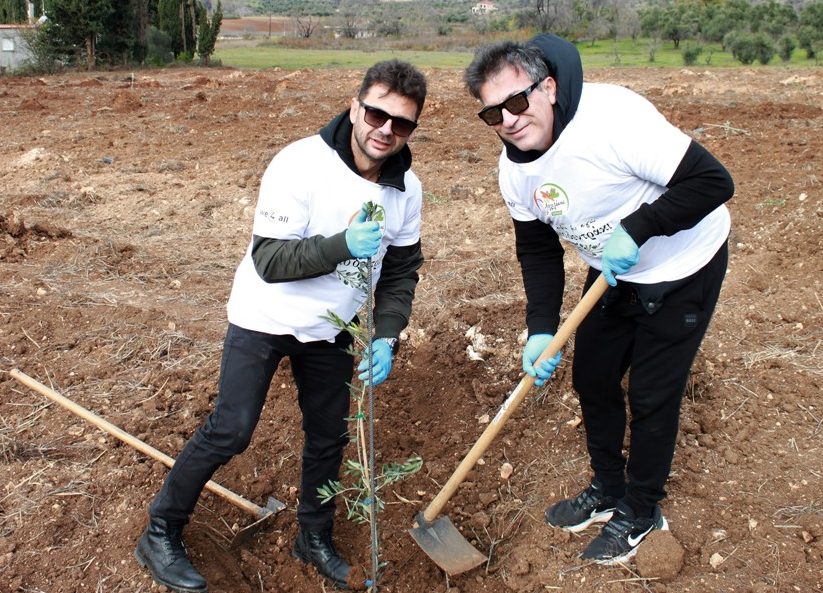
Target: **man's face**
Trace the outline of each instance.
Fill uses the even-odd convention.
[[[491,126],[503,140],[507,141],[523,151],[548,149],[552,142],[553,126],[553,105],[556,101],[556,85],[554,79],[549,77],[541,82],[528,96],[529,108],[514,116],[505,107],[502,111],[503,119],[499,124]],[[484,107],[501,104],[509,98],[529,88],[534,83],[524,70],[507,65],[498,73],[488,78],[480,88],[480,97]]]
[[[416,121],[417,106],[415,101],[410,98],[389,91],[385,85],[378,84],[371,87],[363,99],[352,98],[350,113],[350,119],[353,125],[352,146],[356,159],[359,156],[373,163],[381,163],[391,156],[397,153],[406,145],[408,138],[400,136],[393,132],[392,127],[394,123],[391,118],[378,127],[368,124],[365,119],[366,109],[363,104],[382,111],[389,115],[412,121]]]

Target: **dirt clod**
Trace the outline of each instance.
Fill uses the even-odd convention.
[[[658,578],[665,581],[669,581],[675,578],[683,568],[685,551],[670,531],[655,530],[647,536],[639,548],[635,560],[638,574],[645,578]]]

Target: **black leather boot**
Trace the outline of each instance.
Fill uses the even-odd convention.
[[[169,588],[178,593],[206,593],[207,587],[205,579],[192,565],[187,555],[182,538],[183,524],[174,524],[158,518],[150,517],[149,522],[134,552],[136,559],[141,566],[148,568],[156,582]]]
[[[350,569],[349,564],[339,556],[332,542],[332,528],[318,531],[312,531],[300,526],[293,552],[295,557],[307,563],[314,565],[320,574],[333,581],[336,586],[343,589],[349,589],[348,580]]]

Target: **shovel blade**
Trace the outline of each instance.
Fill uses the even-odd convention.
[[[286,505],[273,497],[269,497],[266,507],[261,509],[262,517],[253,523],[239,530],[232,539],[229,545],[229,549],[236,549],[244,545],[256,534],[260,531],[268,528],[273,521],[277,513],[285,509]]]
[[[453,524],[448,517],[440,517],[434,521],[410,529],[409,533],[421,549],[442,569],[449,575],[459,574],[472,569],[487,561],[486,557],[471,545]]]

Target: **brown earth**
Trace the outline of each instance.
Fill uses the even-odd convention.
[[[664,510],[673,530],[644,544],[635,567],[601,568],[576,559],[595,531],[573,536],[548,529],[541,519],[547,503],[585,487],[589,478],[583,434],[567,361],[549,387],[535,393],[520,407],[443,511],[490,560],[471,572],[447,578],[406,534],[415,514],[436,494],[520,378],[518,337],[524,328],[524,304],[511,227],[495,181],[498,144],[477,118],[457,71],[429,71],[431,93],[421,127],[410,142],[426,193],[423,244],[426,257],[411,325],[391,379],[377,389],[377,461],[399,461],[418,453],[425,461],[421,472],[388,488],[379,522],[381,559],[387,563],[379,590],[400,593],[435,592],[803,592],[823,590],[823,490],[821,378],[821,171],[823,167],[823,71],[741,67],[733,70],[598,70],[587,79],[625,84],[647,96],[677,125],[700,140],[726,164],[736,180],[728,276],[712,326],[700,352],[683,404],[681,433]],[[215,394],[228,291],[249,234],[259,177],[274,154],[291,141],[314,132],[347,104],[363,73],[359,71],[173,70],[0,79],[0,183],[0,592],[158,591],[131,555],[150,501],[167,470],[15,381],[6,371],[19,369],[173,456],[208,413]],[[219,497],[205,494],[186,533],[193,561],[207,575],[213,593],[328,591],[328,584],[291,557],[301,436],[291,374],[283,368],[274,379],[267,407],[250,449],[218,472],[215,481],[260,504],[271,494],[289,504],[271,527],[238,551],[226,548],[233,530],[251,518]],[[340,518],[335,536],[340,549],[369,570],[369,529]],[[570,254],[566,314],[579,296],[584,266]],[[499,470],[507,461],[515,470],[507,480]],[[483,360],[470,360],[467,346],[480,350]]]
[[[286,31],[291,31],[294,26],[293,19],[289,17],[277,16],[266,17],[265,15],[258,17],[235,18],[229,19],[224,18],[221,22],[220,32],[224,36],[229,37],[233,37],[245,35],[257,35],[270,34],[274,36],[284,35]]]

